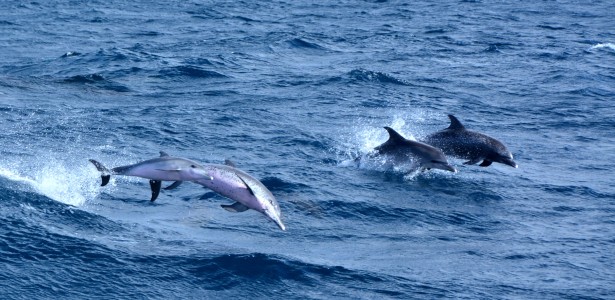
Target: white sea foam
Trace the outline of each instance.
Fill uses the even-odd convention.
[[[39,168],[32,171],[33,175],[25,175],[13,168],[0,167],[0,176],[4,177],[11,181],[22,183],[33,191],[46,196],[56,201],[75,206],[82,206],[89,200],[94,199],[98,194],[100,190],[98,186],[99,182],[97,173],[94,169],[84,165],[67,167],[61,163],[51,161]]]
[[[615,51],[615,44],[613,43],[602,43],[594,45],[588,49],[592,50],[605,48]]]

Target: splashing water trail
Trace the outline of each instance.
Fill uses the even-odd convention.
[[[27,188],[35,192],[46,196],[56,201],[73,206],[82,206],[94,198],[99,194],[100,190],[98,186],[97,173],[86,165],[75,167],[68,167],[62,163],[52,161],[40,168],[33,171],[33,176],[24,175],[19,171],[15,171],[11,168],[6,168],[0,167],[0,176],[4,177],[12,181],[25,184]]]

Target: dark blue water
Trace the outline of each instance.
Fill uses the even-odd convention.
[[[431,2],[363,1],[214,2],[208,1],[0,1],[0,296],[9,299],[54,298],[230,298],[329,299],[333,298],[578,299],[613,299],[615,295],[615,96],[615,3],[611,1],[435,1]],[[155,203],[149,203],[149,186],[145,179],[115,177],[109,186],[101,188],[97,171],[87,160],[92,157],[112,167],[156,157],[160,150],[206,163],[219,163],[228,158],[267,185],[280,202],[286,233],[255,211],[232,215],[218,206],[231,202],[191,183],[163,193]],[[494,136],[508,145],[520,167],[516,169],[499,164],[486,168],[462,165],[463,160],[452,160],[460,172],[433,171],[409,176],[371,167],[356,168],[347,162],[387,139],[383,126],[391,126],[408,137],[419,138],[448,126],[447,113],[453,113],[469,128]]]

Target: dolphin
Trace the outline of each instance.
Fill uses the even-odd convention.
[[[451,122],[449,127],[429,135],[422,141],[426,143],[441,149],[445,154],[468,160],[463,164],[472,165],[482,161],[479,166],[484,167],[490,166],[493,162],[498,162],[516,168],[518,167],[517,163],[513,160],[513,156],[509,150],[499,141],[487,135],[473,131],[467,130],[455,116],[449,114],[448,116]]]
[[[412,162],[424,170],[435,169],[439,169],[454,172],[456,172],[456,169],[448,163],[446,158],[442,151],[427,144],[406,139],[396,131],[389,127],[383,127],[389,133],[389,139],[382,144],[374,148],[376,152],[372,155],[382,155],[388,158],[392,159],[393,163],[399,164],[400,163]]]
[[[252,209],[262,213],[275,222],[281,230],[286,230],[285,226],[281,220],[281,212],[278,203],[272,193],[258,180],[241,170],[237,169],[232,162],[226,160],[225,165],[217,164],[202,164],[208,175],[208,176],[197,179],[194,182],[202,185],[221,195],[236,201],[232,204],[228,205],[221,205],[221,207],[231,212],[241,212]]]
[[[209,178],[208,171],[199,164],[193,161],[187,159],[169,156],[166,152],[160,151],[160,157],[129,165],[117,167],[109,169],[99,162],[92,159],[89,160],[97,169],[101,173],[102,182],[101,186],[108,184],[111,175],[120,175],[142,177],[150,180],[150,185],[152,193],[151,201],[155,201],[160,192],[161,186],[161,181],[174,181],[176,182],[164,189],[172,189],[177,187],[184,181],[192,181],[206,177]]]

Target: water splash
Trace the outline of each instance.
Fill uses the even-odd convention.
[[[389,161],[382,157],[370,157],[369,153],[372,153],[374,148],[385,142],[388,138],[387,131],[382,128],[387,126],[392,128],[401,134],[407,139],[416,141],[417,139],[414,134],[423,135],[420,124],[425,121],[427,114],[421,110],[417,110],[404,114],[397,111],[393,113],[390,121],[376,123],[378,120],[360,120],[354,125],[350,134],[344,135],[343,145],[338,153],[341,157],[339,166],[346,167],[359,167],[357,168],[379,171],[391,171],[399,173],[409,173],[411,178],[415,177],[418,169],[415,163],[411,161],[403,165],[394,165]]]
[[[76,166],[67,166],[58,162],[51,161],[39,168],[34,170],[31,176],[23,174],[15,168],[10,168],[0,167],[0,176],[7,178],[8,180],[24,184],[29,189],[35,192],[46,196],[56,201],[73,206],[82,206],[97,196],[100,192],[97,172],[92,168],[86,165]]]

